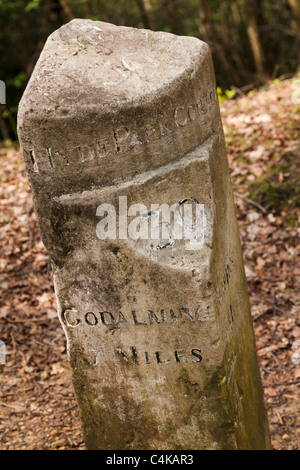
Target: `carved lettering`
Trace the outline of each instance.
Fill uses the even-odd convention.
[[[148,125],[141,135],[136,129],[130,129],[125,125],[111,131],[109,135],[100,139],[93,143],[89,143],[62,151],[58,149],[52,149],[48,147],[43,150],[45,157],[48,167],[52,170],[56,170],[57,157],[60,161],[59,165],[84,164],[97,158],[101,158],[131,150],[138,145],[144,145],[154,140],[165,137],[172,133],[177,129],[183,128],[199,119],[202,115],[207,113],[217,102],[216,92],[212,89],[207,96],[203,96],[196,102],[185,105],[180,105],[173,109],[169,117],[159,117],[152,125]],[[36,173],[40,172],[37,157],[40,153],[31,148],[29,153],[33,171]]]
[[[112,313],[106,311],[104,312],[100,312],[101,320],[103,325],[108,325],[110,326],[116,323],[115,320],[115,319]]]
[[[135,311],[130,312],[132,313],[132,315],[134,322],[135,325],[146,325],[147,323],[146,321],[142,322],[139,322],[137,318],[136,313]]]
[[[69,308],[64,310],[61,316],[63,322],[66,327],[75,327],[84,324],[90,327],[103,326],[110,326],[114,325],[119,326],[124,325],[124,327],[129,326],[146,326],[179,323],[179,322],[183,323],[187,321],[194,323],[197,322],[206,322],[210,320],[209,314],[206,312],[203,313],[201,307],[199,306],[194,309],[193,308],[165,309],[160,309],[157,313],[153,309],[149,309],[145,312],[137,312],[133,310],[129,313],[119,312],[117,314],[107,311],[94,312],[90,311],[83,314],[83,318],[75,308]]]
[[[76,309],[72,308],[68,308],[63,311],[61,317],[62,315],[62,320],[65,325],[65,326],[73,328],[77,326],[82,322],[80,321],[82,320],[78,319],[78,312]]]
[[[191,354],[199,360],[193,360],[193,362],[202,362],[203,360],[203,358],[201,354],[201,350],[196,348],[195,348],[191,350]]]
[[[203,360],[201,349],[197,348],[187,349],[178,349],[172,352],[159,350],[160,351],[138,351],[137,346],[132,346],[127,349],[125,348],[115,347],[104,355],[102,349],[103,348],[92,348],[88,349],[88,353],[93,356],[92,366],[97,366],[103,361],[107,362],[108,360],[113,359],[116,364],[129,366],[132,365],[140,365],[144,364],[151,365],[182,364],[191,363],[189,364],[201,363]]]
[[[85,314],[85,321],[88,325],[93,326],[97,325],[98,324],[98,320],[96,316],[93,312],[89,312]]]

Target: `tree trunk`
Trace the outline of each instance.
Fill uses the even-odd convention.
[[[145,28],[153,30],[156,30],[156,24],[153,10],[151,2],[151,0],[137,0],[138,5],[141,11],[145,27]]]
[[[2,114],[5,109],[5,105],[0,105],[0,132],[2,135],[2,139],[4,142],[10,138],[8,129],[5,121],[2,116]]]
[[[171,27],[171,32],[178,35],[184,35],[184,27],[182,21],[182,17],[180,14],[179,9],[181,1],[179,0],[161,0],[161,6],[166,12],[168,17],[168,21]]]
[[[106,6],[103,4],[101,0],[98,0],[97,2],[97,6],[102,17],[104,22],[111,23],[110,17],[107,10]]]
[[[240,83],[240,78],[237,72],[234,67],[232,67],[228,60],[222,43],[215,32],[213,24],[213,20],[210,8],[207,0],[199,0],[199,19],[198,26],[200,34],[200,38],[207,42],[218,57],[222,65],[226,71],[228,78],[228,82],[232,84],[235,83],[236,85]]]
[[[75,17],[70,7],[67,2],[67,0],[59,0],[59,3],[64,13],[64,14],[68,20],[69,21],[73,20]]]
[[[263,82],[267,80],[267,75],[265,69],[265,58],[262,46],[259,29],[259,17],[261,9],[261,0],[246,0],[245,5],[246,5],[247,19],[247,30],[250,43],[255,62],[256,70],[259,80]]]
[[[300,0],[288,0],[291,9],[293,14],[293,17],[291,21],[291,25],[295,33],[296,37],[296,47],[297,55],[298,69],[300,69]]]
[[[242,22],[241,20],[241,17],[239,9],[239,6],[237,1],[236,1],[231,4],[232,15],[235,25],[238,25],[236,26],[240,27]]]

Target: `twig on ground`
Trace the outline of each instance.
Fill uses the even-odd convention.
[[[238,193],[234,192],[234,196],[240,199],[249,204],[254,206],[261,211],[264,215],[267,214],[267,210],[262,206],[258,203],[250,199],[240,195]]]

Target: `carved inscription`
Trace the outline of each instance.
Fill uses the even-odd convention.
[[[61,150],[48,147],[41,149],[29,149],[29,156],[32,166],[33,172],[38,173],[42,169],[47,168],[54,171],[59,161],[66,165],[75,164],[80,164],[105,157],[117,155],[123,152],[130,151],[137,146],[147,144],[154,140],[160,139],[173,133],[177,130],[185,127],[192,123],[210,111],[217,101],[216,89],[211,89],[208,94],[202,96],[199,100],[193,103],[185,105],[178,105],[170,114],[169,118],[162,119],[158,119],[151,125],[147,125],[143,128],[138,130],[132,129],[125,125],[111,131],[107,137],[100,136],[97,142],[68,149],[63,152]]]
[[[225,314],[227,320],[225,324],[225,329],[228,340],[230,336],[235,325],[236,314],[235,313],[235,309],[230,298],[227,294],[230,287],[230,281],[233,274],[234,260],[230,257],[227,263],[221,279],[221,285],[217,289],[218,294],[219,298],[219,307],[224,303],[225,298],[227,298],[229,304],[226,308]]]
[[[222,278],[221,285],[220,287],[217,287],[217,291],[219,296],[219,305],[221,306],[223,302],[225,295],[228,290],[230,284],[230,280],[233,272],[234,260],[230,258],[230,259],[226,265]]]
[[[121,311],[116,314],[108,311],[88,312],[82,314],[75,308],[68,308],[64,309],[61,315],[62,321],[66,327],[73,329],[78,327],[84,325],[90,328],[105,327],[112,329],[123,327],[126,325],[132,327],[148,327],[152,325],[175,324],[189,322],[195,323],[209,321],[209,315],[201,311],[200,306],[195,308],[161,309],[158,311],[148,309],[146,312],[139,312],[132,310],[128,313],[122,313]],[[177,364],[186,363],[201,363],[203,359],[201,348],[195,347],[184,348],[166,352],[161,350],[144,351],[136,346],[131,346],[126,349],[119,347],[112,347],[111,351],[105,351],[100,347],[88,349],[88,353],[93,359],[92,365],[97,366],[102,362],[111,359],[117,364],[134,365],[144,364],[149,365]]]
[[[83,324],[91,327],[104,326],[108,327],[124,325],[141,326],[147,326],[157,324],[175,323],[194,322],[204,322],[209,321],[209,316],[207,312],[203,312],[199,306],[195,309],[188,308],[170,309],[160,309],[157,313],[153,310],[148,310],[145,312],[138,312],[133,310],[129,313],[121,313],[123,312],[114,313],[107,311],[102,311],[94,312],[90,311],[83,314],[79,312],[76,308],[68,308],[64,309],[61,316],[63,322],[66,327],[74,328]]]
[[[115,364],[136,365],[147,364],[145,365],[156,364],[160,365],[167,364],[196,363],[201,363],[203,360],[202,350],[198,348],[184,349],[179,349],[167,353],[160,350],[152,352],[138,350],[136,346],[132,346],[126,351],[118,347],[113,348],[111,352]],[[101,363],[101,359],[104,360],[108,358],[105,358],[101,347],[98,348],[90,348],[88,351],[93,358],[92,366],[96,366]]]

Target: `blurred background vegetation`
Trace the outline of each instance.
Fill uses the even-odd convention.
[[[77,17],[106,21],[116,24],[171,32],[175,34],[199,37],[210,45],[212,50],[219,90],[219,94],[230,98],[236,89],[247,90],[278,77],[292,75],[299,69],[300,59],[300,0],[112,0],[0,0],[0,79],[6,83],[6,105],[0,105],[0,140],[8,142],[17,140],[16,127],[16,116],[18,103],[47,38],[52,32],[63,24]]]

